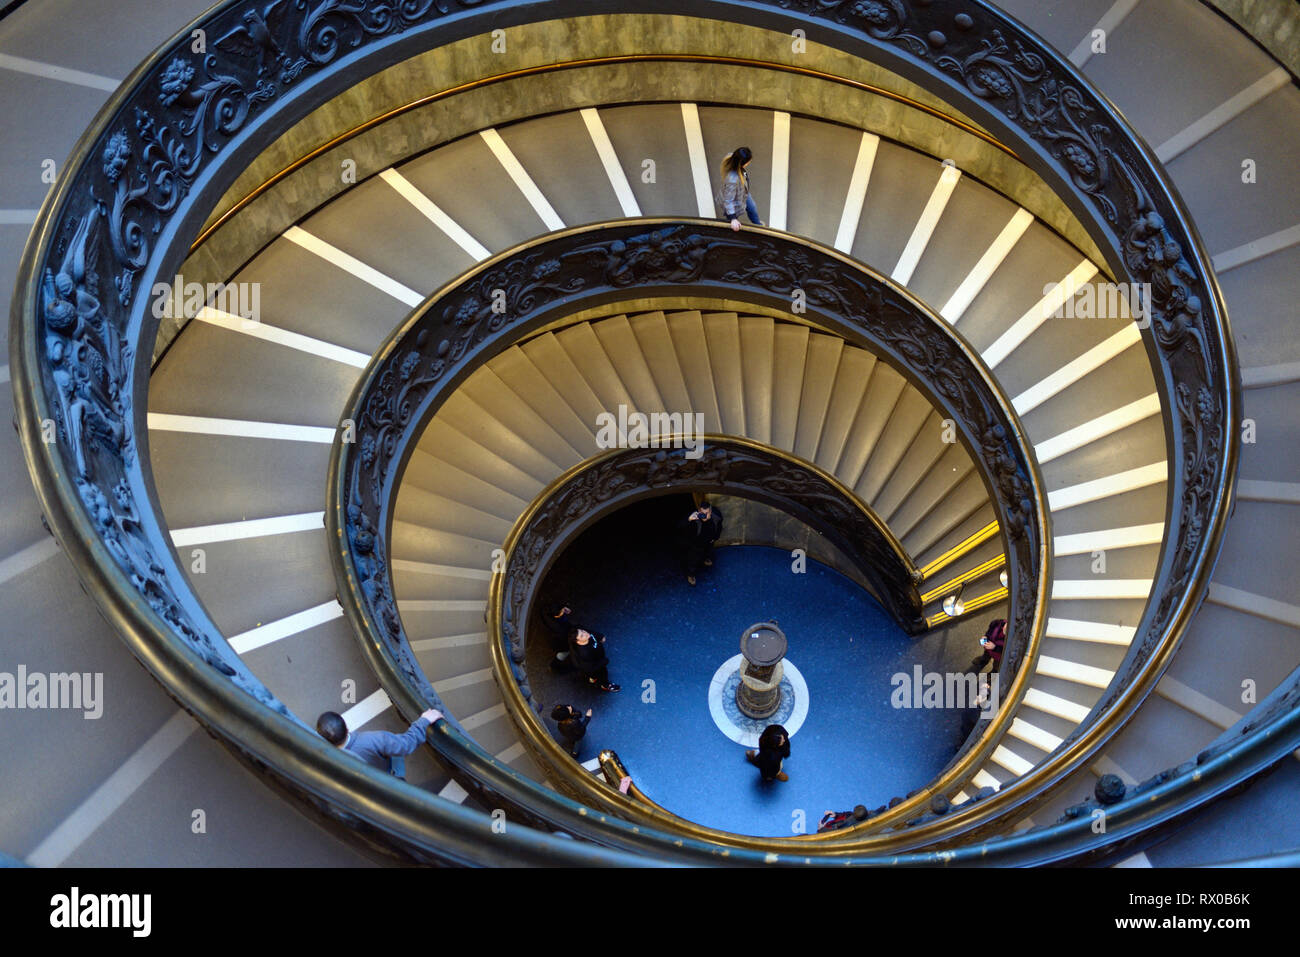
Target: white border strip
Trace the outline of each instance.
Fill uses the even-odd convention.
[[[790,141],[791,117],[788,112],[775,111],[773,115],[773,140],[771,158],[771,186],[769,210],[767,225],[774,229],[787,230]]]
[[[702,218],[716,218],[719,214],[715,207],[700,119],[697,105],[693,103],[681,103],[684,128],[697,204],[698,215]]]
[[[158,768],[187,741],[198,726],[186,713],[177,711],[39,844],[26,858],[27,864],[37,867],[53,867],[61,865],[115,813],[119,810]]]
[[[1290,483],[1256,480],[1239,480],[1237,484],[1237,500],[1292,504],[1300,504],[1300,483]]]
[[[1085,720],[1090,709],[1064,698],[1030,687],[1026,692],[1022,701],[1022,705],[1062,719],[1078,724]]]
[[[154,430],[238,437],[310,442],[329,444],[333,442],[338,432],[334,428],[302,426],[240,420],[211,418],[150,412],[147,416],[147,427]]]
[[[305,531],[312,531],[324,528],[324,511],[184,528],[172,530],[170,534],[174,545],[178,548],[200,544],[206,544]]]
[[[1101,31],[1106,39],[1138,4],[1139,0],[1117,0],[1099,20],[1095,26],[1076,46],[1069,56],[1070,61],[1078,68],[1082,68],[1092,56],[1093,36],[1096,31]]]
[[[34,224],[39,211],[32,209],[0,209],[0,225],[16,225],[29,226]]]
[[[348,727],[349,731],[354,731],[368,723],[393,705],[383,689],[379,689],[343,713],[342,716]]]
[[[904,286],[909,282],[956,186],[961,177],[961,171],[955,166],[945,165],[902,253],[899,260],[891,274],[891,279]]]
[[[388,184],[475,261],[482,261],[490,257],[491,252],[419,189],[394,168],[390,168],[379,173],[379,178]]]
[[[486,607],[486,601],[480,600],[399,599],[397,603],[400,612],[443,612],[466,611],[483,611]]]
[[[532,178],[495,128],[490,128],[479,132],[481,137],[548,229],[554,231],[565,228],[565,224],[556,212]]]
[[[1044,633],[1049,637],[1123,646],[1130,645],[1135,634],[1135,627],[1055,618],[1049,618]]]
[[[850,253],[855,240],[860,221],[879,144],[879,136],[863,131],[834,245],[839,252]]]
[[[1131,347],[1141,342],[1141,334],[1135,322],[1127,322],[1114,334],[1024,391],[1012,400],[1013,407],[1018,414],[1023,416],[1102,366]]]
[[[1300,224],[1293,226],[1259,238],[1212,256],[1212,266],[1216,273],[1221,274],[1300,243]]]
[[[1157,693],[1182,708],[1213,724],[1222,730],[1226,730],[1241,720],[1242,715],[1169,676],[1165,674],[1156,686]]]
[[[1053,547],[1055,556],[1082,554],[1101,550],[1118,549],[1156,544],[1163,540],[1164,522],[1148,524],[1066,535],[1055,536]]]
[[[104,76],[6,54],[0,53],[0,68],[66,83],[88,87],[110,93],[116,91],[122,81]]]
[[[267,624],[259,626],[229,638],[228,643],[237,654],[242,655],[280,640],[300,633],[343,616],[343,609],[336,600],[332,599],[324,603]]]
[[[486,633],[471,633],[459,635],[424,639],[416,639],[409,642],[412,650],[417,652],[424,651],[435,651],[458,647],[486,645],[488,640]]]
[[[639,217],[643,215],[614,147],[597,109],[593,108],[585,108],[580,111],[583,120],[625,217]]]
[[[393,559],[390,564],[392,571],[402,571],[415,574],[424,574],[455,578],[488,581],[493,577],[493,573],[488,569],[444,565],[406,559]]]
[[[1136,599],[1145,599],[1149,596],[1153,580],[1149,579],[1121,579],[1100,578],[1096,579],[1066,580],[1058,579],[1052,582],[1051,596],[1053,600]]]
[[[1114,672],[1066,660],[1040,654],[1035,669],[1036,674],[1052,677],[1095,688],[1105,689],[1114,677]]]
[[[1167,140],[1156,149],[1156,154],[1161,163],[1168,163],[1243,113],[1277,90],[1290,83],[1290,74],[1280,65]]]
[[[6,583],[55,555],[59,552],[59,546],[56,540],[51,536],[23,548],[0,561],[0,584]]]
[[[1212,581],[1208,588],[1207,601],[1241,612],[1295,627],[1300,629],[1300,607],[1243,590],[1222,585]]]
[[[204,306],[194,318],[211,325],[236,332],[360,369],[368,365],[370,357],[364,353],[346,348],[284,329]]]
[[[1047,494],[1049,509],[1053,512],[1161,483],[1167,481],[1167,463],[1162,461],[1100,478],[1061,488]]]
[[[939,312],[941,317],[955,325],[1034,221],[1033,214],[1019,207]]]
[[[1087,283],[1098,273],[1098,267],[1085,258],[1061,282],[1057,283],[1033,306],[984,351],[982,357],[990,369],[994,368],[1027,339],[1045,322],[1050,318]]]
[[[1241,369],[1243,388],[1248,389],[1258,388],[1300,381],[1300,362],[1287,363]]]
[[[283,234],[284,238],[330,263],[412,308],[421,304],[425,297],[401,283],[366,264],[340,249],[315,236],[298,226],[292,226]]]
[[[1061,456],[1114,433],[1149,417],[1160,413],[1160,403],[1158,394],[1152,394],[1089,421],[1045,441],[1035,444],[1035,450],[1040,466]]]
[[[492,668],[489,667],[431,682],[434,691],[440,695],[446,692],[492,681]]]

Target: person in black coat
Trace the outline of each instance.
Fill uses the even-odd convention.
[[[722,512],[705,501],[687,517],[678,524],[677,533],[683,552],[683,564],[688,583],[694,586],[701,567],[713,565],[711,555],[714,544],[720,536],[723,520]]]
[[[586,729],[592,715],[592,709],[588,709],[584,714],[569,705],[558,705],[551,711],[551,716],[558,724],[558,729],[571,755],[576,759],[579,755],[580,742],[586,733]]]
[[[578,672],[604,692],[616,692],[620,690],[620,686],[610,682],[607,669],[608,661],[604,648],[606,639],[604,635],[581,628],[574,628],[569,637],[570,659]]]
[[[746,751],[746,757],[749,762],[759,767],[762,781],[766,783],[775,780],[788,781],[788,774],[782,770],[783,759],[790,757],[790,743],[789,734],[783,726],[775,724],[766,727],[759,739],[759,747],[757,751]]]

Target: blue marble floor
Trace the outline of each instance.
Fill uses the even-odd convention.
[[[949,761],[963,741],[962,712],[892,707],[890,676],[920,664],[927,670],[944,670],[945,648],[908,638],[865,591],[841,574],[809,560],[805,574],[793,573],[789,552],[759,545],[717,548],[713,567],[705,569],[696,587],[687,584],[666,530],[685,500],[676,496],[640,503],[596,524],[571,547],[552,570],[545,591],[571,605],[579,622],[607,634],[611,679],[624,689],[616,694],[599,693],[573,675],[557,675],[548,668],[550,649],[538,641],[530,648],[528,668],[534,692],[546,707],[562,702],[596,710],[579,758],[586,761],[606,747],[618,752],[640,788],[651,798],[686,819],[733,832],[773,836],[815,831],[822,812],[864,804],[870,809],[925,785]],[[740,634],[749,624],[775,618],[789,638],[788,657],[803,675],[810,693],[806,722],[791,737],[792,756],[784,763],[791,780],[764,785],[744,757],[745,749],[726,737],[710,715],[706,692],[718,667],[738,653]]]

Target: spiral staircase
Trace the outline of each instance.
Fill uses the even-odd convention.
[[[162,520],[190,587],[233,652],[289,713],[309,724],[326,707],[343,711],[351,727],[400,729],[403,690],[372,661],[340,602],[324,508],[336,428],[363,371],[410,311],[475,265],[554,230],[634,217],[710,218],[717,158],[742,141],[756,148],[751,187],[770,226],[866,263],[909,291],[970,343],[1016,411],[1046,488],[1053,554],[1046,627],[1014,719],[953,801],[1010,785],[1054,754],[1089,717],[1121,670],[1158,577],[1169,495],[1166,413],[1138,325],[1118,306],[1095,318],[1052,318],[1111,278],[1093,252],[1001,191],[880,129],[737,102],[635,102],[613,95],[608,105],[556,111],[405,146],[406,155],[312,209],[222,279],[259,285],[261,322],[209,308],[173,334],[148,380],[148,455]],[[1009,606],[997,575],[1007,560],[987,487],[965,446],[944,441],[943,414],[885,361],[817,324],[739,303],[637,303],[586,313],[515,343],[469,374],[426,425],[404,470],[391,537],[393,588],[414,659],[458,729],[500,765],[548,788],[565,789],[524,738],[494,670],[489,612],[493,557],[537,497],[596,451],[596,415],[608,409],[704,411],[706,431],[770,446],[829,475],[885,521],[919,570],[926,614],[945,636],[968,641]],[[1205,751],[1296,670],[1300,609],[1287,582],[1297,546],[1285,530],[1295,507],[1300,354],[1287,331],[1300,254],[1300,95],[1293,77],[1228,19],[1191,0],[1000,4],[1076,64],[1151,145],[1188,206],[1230,312],[1244,390],[1237,500],[1205,598],[1162,678],[1104,749],[1031,810],[999,819],[996,831],[1028,838],[1113,773],[1132,786]],[[382,858],[299,813],[303,803],[275,796],[134,665],[43,524],[20,443],[10,440],[0,545],[5,637],[1,670],[103,672],[105,715],[88,723],[79,712],[7,712],[1,849],[32,864],[368,864]],[[118,81],[207,5],[177,2],[85,8],[60,0],[27,0],[0,19],[0,63],[6,95],[3,288],[10,292],[44,192],[42,160],[61,164]],[[1297,846],[1293,757],[1237,795],[1148,834],[1145,851],[1112,853],[1111,864],[1208,864]],[[407,760],[409,782],[462,810],[467,831],[495,805],[430,748]],[[938,604],[957,587],[982,598],[965,617],[947,621]],[[1107,31],[1106,53],[1090,52],[1093,28]],[[640,177],[642,156],[656,160],[653,181]]]

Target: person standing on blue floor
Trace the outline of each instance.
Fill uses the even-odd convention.
[[[587,727],[593,714],[592,709],[588,708],[584,714],[570,705],[555,705],[551,713],[552,719],[556,721],[561,735],[571,756],[578,759],[581,740],[585,737]]]
[[[378,769],[404,777],[404,763],[399,759],[415,752],[426,739],[426,730],[444,715],[436,709],[428,709],[402,734],[380,731],[349,732],[345,720],[338,712],[328,711],[320,714],[316,726],[319,734],[326,740]]]
[[[774,780],[784,782],[789,780],[788,774],[783,771],[783,759],[790,757],[790,738],[785,728],[777,723],[766,727],[760,736],[758,751],[750,750],[746,752],[747,761],[759,767],[762,781],[768,783]]]
[[[620,686],[611,682],[608,673],[608,660],[604,648],[606,640],[603,634],[582,628],[574,628],[569,638],[570,658],[576,670],[601,691],[611,693],[621,690]]]
[[[683,552],[683,565],[688,583],[692,586],[696,585],[696,578],[702,567],[713,566],[712,551],[715,543],[720,536],[723,520],[723,514],[705,499],[689,516],[679,522],[677,532]]]
[[[750,221],[756,225],[764,225],[759,217],[755,201],[750,193],[747,169],[753,157],[752,151],[747,147],[741,146],[726,156],[720,165],[721,185],[715,200],[722,210],[721,220],[729,221],[733,231],[739,231],[741,227],[739,216],[742,210],[746,212]]]

